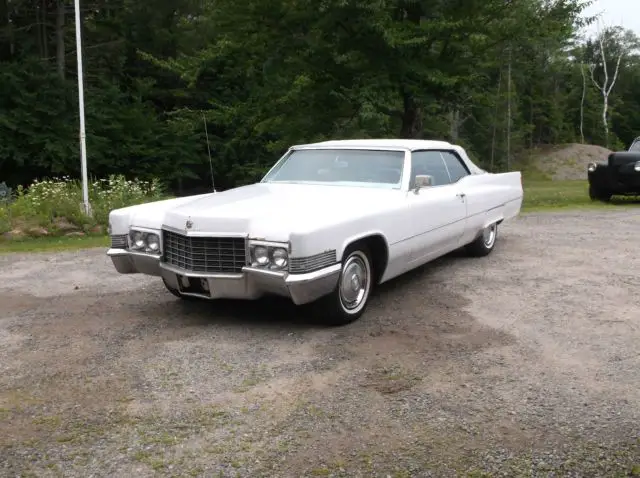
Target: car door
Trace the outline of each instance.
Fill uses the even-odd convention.
[[[454,151],[443,151],[442,154],[453,181],[460,187],[460,191],[465,194],[467,216],[465,222],[465,230],[464,235],[461,239],[461,245],[465,245],[474,239],[481,230],[487,225],[489,221],[500,217],[501,208],[504,204],[505,197],[512,199],[513,195],[509,193],[511,187],[500,181],[493,182],[483,174],[471,174],[458,154]]]
[[[465,230],[466,204],[465,195],[458,183],[452,183],[452,178],[441,152],[430,150],[412,152],[410,189],[408,193],[408,199],[412,223],[413,236],[411,261],[413,266],[421,264],[453,250],[459,246]],[[430,175],[433,179],[433,185],[414,191],[415,175]]]

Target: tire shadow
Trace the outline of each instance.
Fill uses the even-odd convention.
[[[230,326],[270,328],[311,329],[338,329],[354,326],[373,313],[382,311],[376,309],[384,308],[386,302],[399,294],[407,287],[429,280],[440,271],[450,266],[454,261],[469,259],[463,250],[456,250],[380,285],[375,288],[370,299],[370,303],[363,317],[355,322],[342,326],[329,325],[323,313],[322,304],[318,301],[302,305],[295,305],[290,299],[276,296],[267,296],[254,300],[217,299],[213,300],[183,300],[175,298],[161,287],[161,293],[166,292],[167,300],[145,307],[145,314],[156,317],[171,317],[172,321],[179,317],[183,326],[206,326],[214,324]]]

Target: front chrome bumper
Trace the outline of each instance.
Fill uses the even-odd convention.
[[[332,292],[337,284],[342,264],[335,264],[313,272],[302,274],[265,270],[244,266],[241,273],[207,274],[186,271],[161,262],[160,258],[123,249],[110,248],[107,252],[118,272],[124,274],[138,273],[162,277],[168,285],[185,295],[211,299],[225,298],[232,299],[257,299],[265,295],[272,294],[290,298],[295,304],[300,305],[311,302]],[[206,282],[206,286],[197,292],[184,290],[184,277],[189,282]]]

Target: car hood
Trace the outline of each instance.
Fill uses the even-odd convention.
[[[404,196],[403,191],[378,188],[291,184],[277,184],[259,183],[220,192],[161,202],[129,207],[129,224],[133,226],[159,228],[163,225],[186,231],[187,220],[191,222],[190,232],[223,233],[239,233],[248,234],[253,238],[276,241],[288,241],[291,233],[307,233],[334,224],[357,219],[366,215],[380,212],[397,206]]]

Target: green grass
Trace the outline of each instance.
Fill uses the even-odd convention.
[[[600,205],[590,200],[588,193],[588,185],[586,181],[560,181],[538,180],[527,180],[526,177],[523,181],[524,196],[522,210],[551,209],[581,206]]]
[[[110,242],[108,236],[83,236],[81,237],[52,237],[30,238],[15,240],[0,240],[0,254],[6,253],[27,252],[39,252],[54,251],[73,250],[97,247],[109,247]]]
[[[612,208],[618,206],[626,206],[639,205],[640,201],[635,198],[614,197],[610,203],[604,203],[597,201],[593,201],[589,198],[588,189],[588,182],[584,180],[550,181],[550,180],[529,179],[525,178],[523,182],[524,196],[522,208],[523,212],[546,210],[585,208]]]
[[[610,209],[622,206],[629,206],[640,205],[640,200],[633,198],[623,198],[615,197],[609,204],[593,201],[589,198],[587,181],[581,180],[553,181],[530,175],[525,177],[523,181],[524,193],[522,212],[584,208],[595,208]],[[2,240],[0,235],[0,253],[59,251],[101,247],[108,248],[110,239],[106,236],[87,235],[79,237],[49,237],[29,238],[10,240]]]

